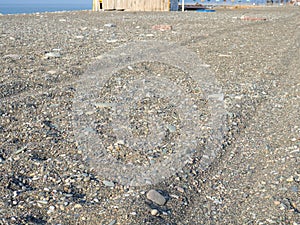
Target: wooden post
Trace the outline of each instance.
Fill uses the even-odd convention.
[[[184,6],[185,2],[186,1],[182,0],[182,12],[184,12]]]
[[[171,11],[171,0],[165,0],[164,4],[165,2],[164,6],[165,4],[164,8],[164,11]]]
[[[100,1],[98,0],[93,0],[92,11],[100,11]]]

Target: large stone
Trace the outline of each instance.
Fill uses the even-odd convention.
[[[165,204],[166,202],[166,201],[165,197],[155,190],[151,190],[147,193],[146,197],[154,203],[158,205],[162,205],[161,206]]]

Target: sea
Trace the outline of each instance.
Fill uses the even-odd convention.
[[[64,3],[60,4],[42,3],[28,4],[17,3],[19,4],[1,3],[0,1],[0,13],[3,14],[22,14],[26,13],[26,14],[42,12],[47,12],[68,11],[89,10],[93,9],[92,8],[92,4],[88,0],[87,3],[79,4],[78,3],[74,4],[66,4]]]
[[[51,3],[46,3],[44,2],[31,4],[25,3],[11,4],[13,3],[2,3],[1,0],[0,1],[0,13],[3,14],[22,14],[26,13],[27,14],[31,13],[46,12],[69,11],[87,10],[91,10],[92,8],[92,2],[91,0],[87,1],[84,3],[80,3],[76,2],[71,4],[61,3],[57,4]],[[244,3],[251,3],[262,4],[267,0],[235,0],[235,2],[239,4]],[[198,0],[185,0],[185,3],[188,4],[202,3],[203,0],[202,1]],[[216,3],[217,4],[224,1],[225,0],[204,0],[204,1],[209,3],[210,4]],[[183,0],[180,0],[180,4],[181,2]],[[285,0],[283,1],[287,1],[289,0]],[[227,1],[230,2],[232,1]]]

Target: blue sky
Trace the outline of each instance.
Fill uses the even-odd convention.
[[[63,4],[78,5],[78,4],[83,5],[92,5],[92,1],[94,0],[47,0],[49,1],[45,0],[0,0],[0,4],[37,4],[59,4],[59,5]],[[190,3],[195,2],[192,0],[185,0],[186,3]],[[196,0],[196,2],[200,2],[200,0]],[[150,1],[152,0],[148,0]]]
[[[92,4],[92,1],[94,0],[48,0],[50,1],[44,0],[0,0],[0,4],[42,4],[40,3],[53,4],[51,3],[56,4]],[[193,2],[193,0],[184,0],[187,2]],[[150,1],[152,0],[148,0]]]
[[[0,0],[0,4],[34,4],[39,4],[43,3],[50,4],[50,3],[57,4],[92,4],[92,0],[48,0],[50,1],[42,0]]]

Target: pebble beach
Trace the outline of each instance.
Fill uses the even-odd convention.
[[[191,12],[97,12],[85,11],[15,15],[0,15],[0,224],[95,224],[112,225],[165,224],[174,225],[205,224],[300,224],[300,29],[300,7],[283,6],[236,9],[218,9],[213,13]],[[201,148],[190,154],[186,163],[170,176],[157,182],[139,186],[133,186],[110,179],[90,164],[74,132],[74,99],[80,89],[78,80],[82,79],[96,62],[103,59],[103,55],[118,51],[119,46],[143,42],[159,42],[172,43],[198,56],[202,63],[210,70],[223,93],[225,115],[222,147],[207,166],[203,166]],[[127,140],[116,140],[107,135],[107,105],[96,106],[99,118],[95,129],[101,140],[107,145],[108,153],[118,160],[139,165],[149,165],[163,156],[168,157],[172,155],[172,143],[165,149],[158,149],[153,152],[136,152],[124,147]],[[144,62],[130,66],[115,75],[127,80],[139,74],[157,74],[168,77],[174,76],[185,87],[190,87],[183,72],[163,65],[159,62]],[[171,109],[165,107],[166,115],[162,118],[176,125],[168,127],[170,140],[180,137],[180,130],[176,130],[180,120]],[[134,125],[142,127],[135,132],[145,134],[142,115],[137,113],[132,117]],[[113,82],[106,87],[109,93],[118,93]],[[204,132],[203,137],[199,137],[199,143],[205,144],[209,134]],[[207,110],[203,110],[201,119],[205,122],[208,116]],[[153,103],[160,109],[166,102],[158,102]],[[154,109],[143,107],[143,113]],[[160,89],[171,89],[170,84]],[[199,107],[206,105],[199,100]],[[191,67],[199,67],[191,62]]]

